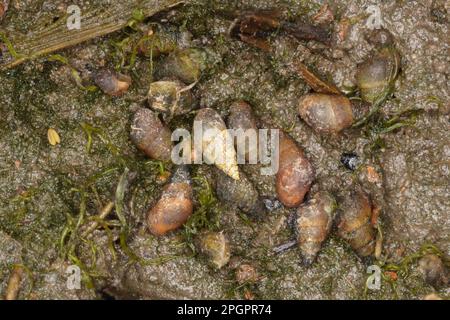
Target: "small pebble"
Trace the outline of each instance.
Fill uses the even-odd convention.
[[[281,202],[275,199],[274,200],[265,198],[263,201],[265,206],[268,211],[271,212],[278,209],[282,207],[282,206]]]
[[[359,166],[360,162],[358,155],[352,152],[353,153],[343,153],[340,160],[343,165],[348,169],[352,171],[353,171]]]

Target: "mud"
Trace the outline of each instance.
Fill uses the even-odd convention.
[[[248,290],[258,299],[419,299],[435,291],[442,297],[450,297],[450,288],[435,289],[425,283],[420,274],[416,259],[406,266],[407,274],[399,272],[397,281],[382,280],[381,290],[366,290],[367,266],[377,263],[385,272],[389,264],[400,264],[402,259],[418,253],[424,244],[433,244],[448,262],[450,255],[450,157],[448,4],[444,1],[376,1],[360,0],[328,2],[335,15],[330,27],[334,35],[330,48],[314,41],[300,42],[284,35],[270,40],[276,52],[268,54],[226,36],[231,21],[215,13],[222,9],[278,8],[287,19],[308,21],[318,12],[323,2],[294,0],[210,1],[197,0],[156,16],[151,20],[184,27],[192,33],[194,45],[209,48],[215,59],[193,90],[200,99],[202,107],[214,108],[226,119],[232,101],[242,99],[251,104],[262,125],[284,129],[302,146],[315,169],[317,177],[311,191],[326,190],[338,196],[357,182],[370,194],[377,207],[381,208],[380,223],[384,241],[381,260],[363,262],[334,233],[323,246],[314,265],[309,270],[299,263],[299,252],[295,249],[280,255],[272,255],[272,248],[294,238],[288,223],[293,211],[276,205],[274,177],[260,176],[258,166],[241,166],[264,200],[272,206],[263,221],[252,221],[233,206],[218,202],[210,209],[217,214],[218,222],[204,227],[223,231],[230,239],[233,260],[221,270],[215,270],[190,247],[192,235],[184,229],[162,238],[152,237],[145,229],[145,215],[149,207],[159,197],[162,184],[159,164],[148,161],[129,141],[129,130],[133,112],[144,100],[158,62],[150,64],[148,59],[139,58],[131,73],[133,85],[122,98],[110,98],[100,92],[89,92],[76,86],[69,67],[46,59],[39,59],[0,73],[0,292],[5,291],[11,269],[19,263],[28,270],[21,284],[19,299],[179,298],[184,299],[242,298]],[[352,86],[357,66],[375,49],[366,39],[368,33],[366,7],[376,4],[381,10],[384,26],[391,32],[402,57],[401,72],[393,97],[383,107],[377,119],[386,120],[405,110],[417,109],[415,123],[379,135],[375,120],[362,128],[345,130],[340,136],[322,136],[313,131],[297,116],[297,101],[310,90],[290,66],[295,59],[314,66],[318,73],[332,81],[342,90]],[[75,251],[76,259],[64,255],[65,243],[63,235],[71,221],[79,219],[82,197],[86,196],[86,217],[94,216],[109,201],[114,201],[116,186],[126,165],[137,176],[126,191],[124,211],[128,225],[127,246],[120,243],[117,214],[113,213],[107,221],[111,223],[110,234],[102,228],[93,232],[87,241],[79,241]],[[69,1],[41,1],[12,1],[0,27],[22,32],[53,18],[55,12],[67,5]],[[130,35],[123,31],[59,52],[81,70],[85,62],[97,67],[116,65],[120,59],[113,45]],[[243,263],[254,265],[262,277],[255,283],[238,285],[234,270]],[[68,290],[66,269],[76,261],[81,261],[83,280],[80,290]],[[353,173],[339,162],[343,152],[355,152],[362,165]],[[193,177],[205,177],[214,186],[214,169],[206,166],[194,166]],[[46,140],[49,127],[57,129],[62,143],[52,148]],[[194,115],[174,119],[170,127],[189,127]],[[88,125],[100,129],[92,132],[92,147],[88,150]],[[351,24],[344,39],[337,36],[347,23]],[[361,114],[368,109],[367,105],[353,101]]]

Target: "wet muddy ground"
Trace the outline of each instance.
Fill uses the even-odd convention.
[[[204,165],[193,167],[197,214],[206,212],[206,222],[191,221],[189,226],[160,239],[150,235],[144,226],[148,207],[160,196],[166,170],[170,172],[175,168],[145,158],[129,141],[132,113],[142,104],[152,79],[157,76],[160,59],[138,58],[132,67],[121,64],[123,57],[131,57],[125,45],[139,38],[139,32],[129,28],[58,52],[80,71],[85,66],[116,68],[133,77],[132,87],[123,97],[112,98],[97,90],[92,92],[77,86],[69,66],[46,57],[0,72],[0,292],[4,292],[13,267],[20,264],[25,271],[20,286],[19,299],[169,298],[206,299],[235,298],[294,299],[420,299],[434,292],[443,298],[450,298],[450,287],[436,289],[424,282],[416,261],[428,250],[439,252],[446,262],[450,257],[450,137],[448,5],[445,1],[327,1],[334,17],[327,25],[333,34],[330,46],[311,41],[301,41],[282,35],[271,38],[274,51],[271,55],[227,36],[231,21],[216,13],[223,10],[277,9],[290,21],[313,21],[324,2],[295,0],[221,1],[191,1],[159,14],[144,23],[156,22],[192,32],[191,46],[207,48],[213,58],[193,92],[200,100],[200,106],[214,108],[225,118],[233,101],[242,99],[250,103],[261,124],[287,131],[304,149],[317,172],[311,193],[325,189],[338,197],[353,184],[360,184],[381,210],[380,223],[383,240],[382,254],[379,260],[361,260],[333,231],[312,267],[306,268],[299,263],[299,252],[295,249],[279,255],[272,254],[272,248],[293,238],[288,222],[295,210],[282,207],[276,200],[274,177],[260,175],[258,166],[241,167],[271,209],[262,221],[252,221],[229,203],[220,203],[206,186],[214,186],[214,168]],[[338,136],[323,136],[313,131],[297,115],[297,100],[311,89],[289,66],[297,59],[310,66],[342,90],[354,86],[356,68],[375,48],[367,41],[370,4],[380,9],[383,26],[392,33],[401,56],[401,72],[392,98],[385,103],[377,118],[385,121],[402,113],[402,127],[381,134],[374,120],[361,128],[346,130]],[[7,14],[0,25],[0,30],[24,32],[53,19],[56,12],[63,12],[72,1],[24,1],[11,1]],[[82,227],[108,203],[117,197],[116,189],[125,168],[130,168],[133,177],[125,191],[122,212],[126,219],[127,233],[118,227],[117,205],[107,220],[108,224],[82,239],[76,235],[75,226]],[[225,267],[217,271],[194,248],[195,238],[201,236],[200,228],[221,231],[229,237],[232,257]],[[366,288],[367,267],[374,264],[380,266],[383,274],[379,291]],[[251,264],[258,272],[258,280],[241,284],[236,281],[236,271],[241,264]],[[82,270],[81,290],[68,290],[66,269],[75,264]],[[343,152],[357,153],[361,166],[353,172],[343,166],[340,159]],[[170,128],[190,127],[194,113],[174,119]],[[54,128],[62,139],[60,144],[51,147],[47,138],[48,128]],[[362,111],[369,107],[354,100]]]

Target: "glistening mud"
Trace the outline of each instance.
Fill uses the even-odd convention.
[[[450,170],[448,60],[448,6],[445,1],[305,1],[301,0],[211,1],[106,1],[78,4],[83,18],[79,29],[67,30],[69,1],[0,1],[0,293],[7,299],[83,299],[110,298],[177,299],[445,299],[449,297],[448,273],[450,253]],[[190,132],[195,119],[201,115],[214,128],[280,129],[280,169],[276,175],[261,175],[261,165],[241,165],[231,161],[222,165],[194,164],[182,169],[170,162],[171,132],[182,127]],[[138,112],[147,114],[145,136],[131,135]],[[379,266],[380,288],[374,290],[367,268]]]

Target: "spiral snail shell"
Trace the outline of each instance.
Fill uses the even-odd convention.
[[[194,131],[196,123],[202,125],[202,135],[201,139],[203,154],[203,156],[207,163],[215,165],[233,179],[239,180],[239,172],[237,162],[236,152],[233,143],[233,138],[227,130],[225,123],[219,114],[215,110],[208,108],[200,109],[194,120]]]
[[[358,66],[356,77],[356,84],[360,90],[362,99],[367,102],[372,103],[384,98],[393,91],[394,84],[399,72],[400,66],[400,56],[397,50],[392,45],[383,47],[367,60]]]
[[[352,124],[354,119],[350,100],[346,97],[341,95],[333,95],[317,93],[313,93],[305,96],[300,99],[298,109],[300,115],[303,120],[317,132],[330,133],[338,133],[344,129],[350,127]]]
[[[240,172],[240,179],[238,180],[233,179],[217,169],[216,188],[216,192],[219,199],[223,202],[233,204],[243,212],[254,218],[260,218],[264,217],[266,210],[264,205],[256,189],[243,172]]]
[[[97,86],[105,93],[111,96],[120,96],[127,92],[132,82],[131,77],[106,69],[102,69],[95,74],[94,79]]]
[[[372,212],[372,204],[368,195],[357,187],[348,193],[340,204],[340,211],[338,215],[337,222],[338,235],[343,239],[347,241],[356,253],[361,257],[366,257],[371,255],[374,253],[376,241],[376,234],[375,229],[371,222]]]
[[[314,169],[309,161],[304,154],[303,150],[299,147],[293,139],[283,132],[280,132],[279,149],[279,169],[276,176],[276,190],[278,198],[286,207],[297,207],[302,203],[305,196],[309,190],[314,179],[315,175]]]
[[[199,80],[202,73],[206,68],[208,58],[207,54],[204,50],[197,48],[188,48],[186,49],[176,50],[169,55],[161,64],[157,71],[157,76],[160,78],[176,78],[187,84],[193,83]]]
[[[236,143],[238,143],[239,139],[245,139],[247,130],[254,130],[256,143],[248,143],[244,141],[245,145],[245,149],[238,148],[238,155],[239,159],[244,159],[247,161],[252,158],[254,164],[256,162],[258,151],[257,121],[253,114],[252,107],[247,103],[243,101],[235,101],[230,107],[230,112],[227,123],[229,128],[237,130],[243,130],[237,135],[237,139]]]
[[[223,232],[206,231],[200,234],[198,238],[198,244],[199,250],[202,254],[208,258],[211,265],[218,269],[220,269],[226,265],[229,261],[231,255],[229,242],[227,238]]]
[[[131,130],[131,139],[134,144],[150,158],[165,161],[170,161],[172,149],[171,132],[161,121],[158,117],[157,114],[146,108],[140,108],[135,113],[132,121]]]
[[[196,101],[191,91],[187,89],[183,83],[177,80],[172,80],[168,79],[154,82],[150,84],[150,86],[147,98],[150,108],[155,111],[162,113],[166,116],[171,117],[186,114],[194,109],[196,105]]]
[[[297,240],[303,258],[303,262],[306,266],[310,266],[314,261],[321,248],[322,244],[327,238],[330,232],[337,206],[336,201],[332,195],[327,192],[319,192],[310,200],[305,204],[299,207],[297,211],[296,230],[298,235]]]
[[[164,235],[171,231],[175,230],[182,226],[188,219],[191,215],[193,211],[193,194],[189,171],[187,165],[183,165],[178,167],[171,179],[171,180],[163,189],[161,197],[155,205],[149,211],[147,219],[147,225],[149,230],[153,235],[160,236]]]

